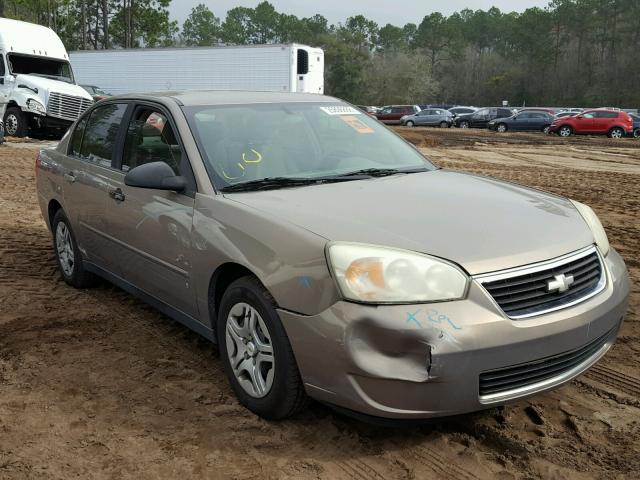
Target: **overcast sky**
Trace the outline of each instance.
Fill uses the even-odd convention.
[[[332,23],[342,22],[350,16],[362,14],[376,22],[381,26],[390,23],[400,26],[410,22],[419,24],[424,16],[435,11],[439,11],[447,15],[465,8],[476,9],[487,9],[494,5],[504,11],[521,11],[534,6],[545,7],[550,0],[448,0],[444,1],[424,0],[322,0],[318,2],[306,0],[269,0],[280,13],[294,14],[299,17],[307,17],[318,13],[324,16]],[[238,6],[255,7],[261,0],[174,0],[170,9],[173,16],[181,24],[188,15],[193,7],[199,3],[205,3],[219,18],[224,19],[227,10]]]

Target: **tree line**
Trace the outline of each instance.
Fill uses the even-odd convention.
[[[552,0],[546,8],[530,8],[521,13],[503,12],[496,8],[485,10],[466,9],[448,16],[433,13],[403,26],[379,25],[361,14],[332,25],[322,14],[303,18],[279,12],[266,0],[254,8],[238,7],[229,10],[223,20],[203,4],[196,5],[181,26],[169,16],[170,0],[0,0],[0,15],[47,25],[58,33],[69,50],[174,46],[207,46],[225,44],[301,43],[322,47],[326,56],[326,92],[359,104],[418,103],[448,103],[478,105],[494,105],[508,99],[512,105],[582,106],[611,106],[640,107],[640,0]]]

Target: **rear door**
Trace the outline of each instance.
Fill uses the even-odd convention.
[[[63,174],[64,209],[75,227],[76,238],[88,261],[115,274],[118,270],[113,247],[113,236],[107,223],[106,210],[110,192],[113,188],[113,179],[115,172],[112,164],[117,158],[117,145],[121,140],[123,131],[120,126],[128,108],[128,103],[111,103],[97,107],[79,121],[72,135]]]
[[[193,256],[191,235],[194,209],[195,181],[188,159],[176,134],[175,124],[169,115],[161,106],[153,104],[138,104],[133,108],[124,137],[122,158],[115,187],[118,197],[110,198],[107,210],[108,227],[118,239],[119,263],[123,278],[150,295],[193,317],[197,317],[195,285],[192,279],[193,266],[192,261]],[[126,173],[137,166],[153,162],[165,162],[178,174],[187,178],[189,186],[185,192],[178,192],[131,187],[125,185],[124,180]]]
[[[614,125],[619,116],[618,112],[602,111],[596,111],[594,118],[594,131],[598,133],[607,133]]]

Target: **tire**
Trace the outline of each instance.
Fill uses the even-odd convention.
[[[440,121],[439,127],[442,128],[448,128],[449,126],[448,122],[444,121],[442,121],[441,123]]]
[[[470,123],[468,121],[464,120],[460,122],[459,125],[460,128],[470,128]]]
[[[27,136],[28,132],[27,118],[20,108],[15,107],[11,107],[6,110],[4,118],[4,123],[5,135],[17,137],[21,138]]]
[[[269,292],[264,288],[256,278],[248,276],[238,279],[230,285],[223,295],[217,321],[217,335],[220,354],[226,374],[233,389],[241,404],[254,413],[268,420],[281,420],[296,414],[305,406],[307,398],[290,343],[276,310],[276,304]],[[259,356],[265,360],[260,364]],[[248,317],[255,319],[250,323]],[[235,372],[232,362],[237,366]]]
[[[415,125],[413,121],[407,121],[405,124],[406,127],[413,128]]]
[[[507,132],[508,128],[507,124],[501,123],[497,125],[496,130],[496,131],[500,133],[504,133]]]
[[[90,272],[86,271],[83,264],[81,252],[78,248],[75,236],[70,226],[70,222],[61,208],[55,214],[52,222],[53,244],[59,269],[64,280],[67,284],[80,289],[94,286],[97,281],[97,277]]]
[[[625,132],[622,128],[618,127],[613,127],[608,133],[609,138],[616,139],[620,139],[624,137],[625,136]]]
[[[635,129],[633,133],[634,138],[639,139],[640,137],[640,128],[636,129]]]
[[[542,132],[545,134],[549,134],[550,129],[550,125],[546,125],[548,126],[543,127]]]
[[[558,135],[565,138],[571,136],[573,133],[572,127],[565,125],[558,129]]]

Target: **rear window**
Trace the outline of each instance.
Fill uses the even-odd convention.
[[[104,167],[111,167],[112,161],[114,157],[116,140],[124,114],[127,108],[127,104],[111,104],[99,107],[92,111],[86,125],[82,141],[82,145],[80,153],[80,157],[84,160],[97,164]]]

